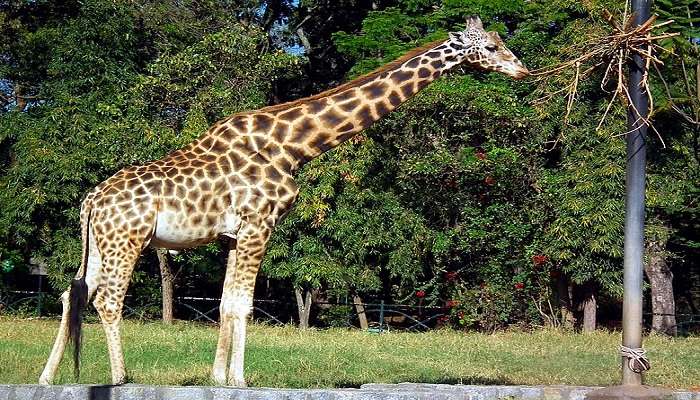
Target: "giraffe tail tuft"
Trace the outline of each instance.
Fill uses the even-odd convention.
[[[89,232],[92,203],[88,196],[82,204],[81,215],[82,263],[76,277],[72,280],[69,295],[68,339],[73,342],[73,356],[75,380],[78,381],[80,373],[80,354],[82,338],[82,329],[83,313],[86,307],[88,300],[88,286],[86,282],[86,270],[88,261],[90,236]]]
[[[73,353],[74,371],[76,382],[78,381],[80,374],[80,353],[82,338],[82,328],[83,312],[86,306],[88,299],[88,287],[85,280],[85,275],[79,279],[73,279],[71,283],[69,303],[69,328],[68,332],[69,338],[73,343]]]

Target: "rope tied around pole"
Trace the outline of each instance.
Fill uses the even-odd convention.
[[[651,366],[649,361],[646,355],[646,351],[642,348],[630,348],[620,344],[620,355],[628,359],[628,365],[629,369],[636,373],[641,373],[649,370]]]

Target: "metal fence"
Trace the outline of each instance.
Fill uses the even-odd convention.
[[[44,301],[47,293],[36,291],[19,291],[0,291],[0,315],[3,314],[36,315],[41,316],[44,314]]]
[[[449,308],[398,304],[391,304],[381,301],[373,303],[331,302],[314,302],[312,325],[319,327],[360,327],[359,319],[356,307],[361,306],[367,319],[369,331],[378,333],[394,330],[423,331],[440,327],[449,315]],[[44,292],[36,291],[0,291],[0,315],[5,314],[28,316],[56,315],[60,313],[60,302]],[[198,322],[217,324],[220,298],[183,296],[174,298],[175,318]],[[277,300],[254,299],[253,318],[256,322],[276,325],[297,324],[296,303]],[[160,318],[161,299],[150,303],[133,303],[133,297],[127,296],[123,312],[123,318],[147,320]],[[700,333],[700,314],[676,313],[676,318],[678,333],[683,335]],[[644,324],[648,331],[651,327],[652,313],[644,313]]]
[[[449,314],[449,309],[444,307],[422,307],[399,304],[389,304],[382,301],[376,303],[326,302],[314,302],[314,325],[324,327],[330,326],[351,327],[360,327],[355,306],[362,306],[371,331],[382,332],[394,329],[414,331],[428,330],[437,327],[440,318]],[[47,308],[46,301],[48,297],[46,293],[35,291],[2,291],[0,295],[0,314],[28,315],[37,316],[56,314],[60,313],[60,305],[56,298]],[[220,298],[183,296],[174,298],[174,313],[177,318],[187,320],[214,324],[218,323],[219,306]],[[253,318],[256,322],[279,325],[296,323],[296,304],[277,300],[255,299],[253,310]],[[123,318],[148,320],[158,318],[161,304],[159,300],[149,303],[133,304],[131,296],[126,297],[123,312]],[[95,313],[88,307],[89,313]]]
[[[325,302],[313,302],[315,312],[314,325],[324,327],[332,326],[337,327],[360,327],[359,318],[355,308],[358,306],[362,307],[371,331],[382,332],[393,329],[415,331],[419,331],[432,329],[439,325],[440,318],[448,315],[449,309],[445,307],[422,307],[398,304],[389,304],[382,301],[375,303]],[[258,322],[281,325],[296,322],[295,318],[296,306],[284,301],[263,299],[255,299],[253,307],[253,319]],[[218,319],[219,303],[219,298],[191,297],[177,297],[175,301],[176,311],[182,315],[184,311],[190,314],[188,320],[216,323]]]

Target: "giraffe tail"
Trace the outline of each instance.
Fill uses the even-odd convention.
[[[89,252],[89,230],[92,205],[88,198],[83,204],[81,212],[81,228],[82,250],[82,257],[81,266],[76,276],[71,282],[69,301],[69,306],[68,337],[73,343],[73,353],[74,371],[76,382],[78,381],[80,373],[80,353],[82,338],[82,328],[83,312],[86,306],[88,299],[88,288],[85,277]]]
[[[82,338],[82,327],[83,311],[87,303],[88,289],[84,276],[79,279],[74,279],[71,283],[69,303],[69,308],[70,312],[69,319],[69,338],[73,343],[73,352],[74,372],[76,381],[79,381],[80,371],[80,353]]]

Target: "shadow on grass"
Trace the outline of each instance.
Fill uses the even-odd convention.
[[[212,379],[209,375],[198,375],[194,376],[185,377],[176,383],[181,386],[216,386]]]

